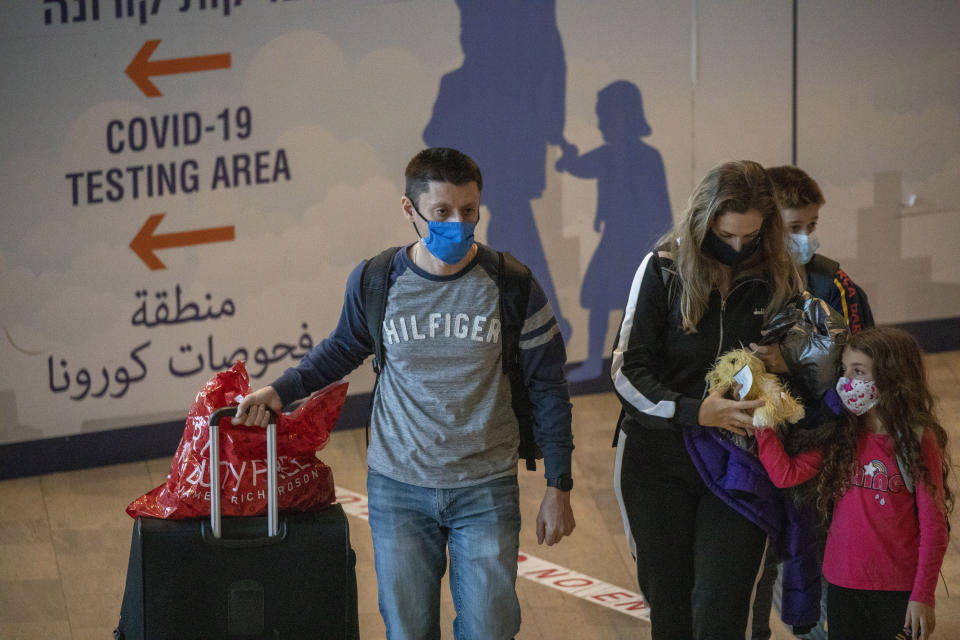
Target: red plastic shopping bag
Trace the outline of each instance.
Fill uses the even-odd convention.
[[[210,511],[209,416],[220,407],[235,405],[250,391],[248,374],[242,362],[237,362],[232,369],[218,373],[199,391],[187,417],[184,433],[173,459],[166,482],[130,503],[125,511],[132,517],[142,516],[177,519],[209,516]],[[280,509],[306,511],[334,503],[334,483],[331,469],[316,457],[316,452],[326,444],[344,403],[348,384],[339,381],[315,393],[294,411],[277,417],[278,492]],[[263,429],[232,425],[228,417],[220,421],[220,481],[222,513],[227,516],[245,516],[267,513],[267,473],[265,433]]]

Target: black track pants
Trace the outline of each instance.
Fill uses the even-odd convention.
[[[674,640],[688,638],[699,640],[743,640],[749,620],[752,594],[765,548],[766,536],[761,529],[733,510],[708,490],[689,458],[680,432],[635,429],[618,448],[620,497],[636,547],[638,586],[651,606],[652,640]]]

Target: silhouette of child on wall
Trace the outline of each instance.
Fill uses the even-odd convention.
[[[564,143],[562,157],[556,162],[556,169],[578,177],[596,179],[598,196],[594,230],[603,234],[587,268],[581,290],[581,306],[589,309],[588,358],[567,377],[572,381],[593,379],[601,374],[603,359],[609,350],[605,342],[610,311],[623,308],[637,266],[633,260],[651,249],[660,235],[671,228],[673,223],[663,164],[659,151],[641,141],[642,137],[650,135],[651,129],[645,118],[640,90],[634,83],[620,79],[598,92],[596,110],[598,122],[605,144],[579,156],[577,146]]]

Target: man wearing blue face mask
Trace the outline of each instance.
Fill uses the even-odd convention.
[[[538,542],[551,545],[572,532],[575,523],[570,504],[572,435],[570,401],[564,373],[565,348],[554,313],[540,285],[517,260],[474,241],[474,231],[480,216],[481,172],[471,158],[454,149],[432,148],[420,152],[407,164],[401,210],[421,238],[416,243],[391,249],[357,266],[349,278],[338,328],[302,360],[270,385],[245,397],[233,422],[264,426],[267,406],[275,410],[345,376],[372,354],[378,377],[372,404],[367,487],[380,608],[389,639],[439,638],[440,588],[449,553],[450,585],[456,612],[454,638],[494,639],[514,638],[520,627],[520,608],[515,589],[519,543],[520,516],[517,474],[518,450],[524,450],[524,425],[528,425],[542,454],[547,487],[536,522]],[[536,468],[530,453],[526,466]]]

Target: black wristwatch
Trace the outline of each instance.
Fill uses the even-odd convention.
[[[573,480],[570,474],[563,474],[553,479],[547,479],[547,486],[556,488],[562,491],[569,492],[573,487]]]

